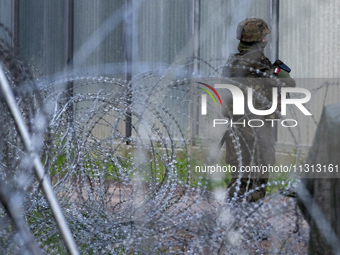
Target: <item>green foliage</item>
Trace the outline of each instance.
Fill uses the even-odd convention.
[[[54,165],[53,164],[50,170],[51,175],[55,175],[58,174],[62,176],[66,174],[67,172],[67,168],[64,167],[64,165],[66,161],[66,156],[64,155],[58,155]]]

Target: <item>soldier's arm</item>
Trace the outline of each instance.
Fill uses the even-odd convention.
[[[281,81],[285,83],[287,85],[285,86],[292,87],[296,87],[296,83],[294,79],[289,76],[291,75],[287,72],[281,69],[279,73],[278,72],[278,77],[280,80]]]
[[[229,58],[228,59],[226,64],[228,64],[223,68],[222,72],[222,76],[227,77],[232,77],[232,75],[233,71],[231,66],[228,66],[235,60],[235,56],[234,54],[230,54]]]

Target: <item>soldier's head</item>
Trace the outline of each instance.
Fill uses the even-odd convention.
[[[258,42],[267,41],[265,36],[271,32],[266,22],[263,20],[259,18],[247,18],[239,23],[237,29],[237,39],[241,41],[250,43],[253,42]]]

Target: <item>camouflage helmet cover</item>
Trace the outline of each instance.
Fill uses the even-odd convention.
[[[257,42],[262,41],[265,36],[271,32],[266,22],[263,20],[259,18],[249,18],[242,21],[238,24],[237,31],[237,39],[246,42]]]

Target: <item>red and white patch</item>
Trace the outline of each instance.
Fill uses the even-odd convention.
[[[280,70],[279,68],[275,68],[274,73],[278,74]]]

